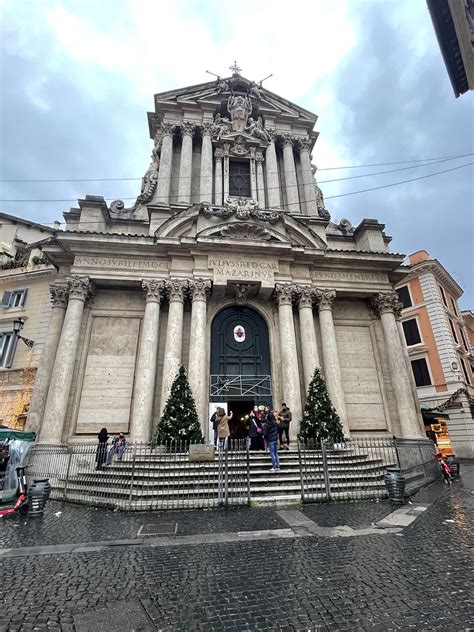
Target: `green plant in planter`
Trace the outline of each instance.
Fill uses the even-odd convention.
[[[167,401],[153,438],[153,445],[160,445],[174,442],[186,444],[193,443],[204,443],[204,438],[202,434],[194,399],[187,376],[185,367],[181,366],[177,375],[172,385],[169,397]]]
[[[343,428],[338,415],[333,406],[327,390],[326,384],[319,368],[316,368],[312,379],[309,385],[307,399],[303,414],[303,419],[300,424],[300,437],[306,441],[320,441],[321,439],[328,440],[335,443],[342,443],[344,440]]]

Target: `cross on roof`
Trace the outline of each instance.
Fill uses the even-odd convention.
[[[236,61],[234,61],[234,63],[228,68],[231,70],[235,73],[239,73],[242,70],[238,65]]]

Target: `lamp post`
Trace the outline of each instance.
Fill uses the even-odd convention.
[[[23,341],[28,347],[32,348],[34,344],[34,341],[30,339],[24,337],[19,334],[23,327],[25,322],[24,319],[20,318],[19,319],[15,319],[13,323],[13,331],[15,335],[18,339]]]

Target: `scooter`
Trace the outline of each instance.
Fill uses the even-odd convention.
[[[13,514],[15,513],[26,514],[29,508],[27,490],[27,484],[25,472],[25,466],[21,467],[17,467],[16,470],[18,485],[17,492],[18,496],[13,506],[4,508],[0,508],[0,517]],[[0,479],[0,485],[4,485],[2,479]]]
[[[449,486],[452,484],[453,479],[452,474],[452,470],[448,463],[445,461],[444,456],[440,453],[434,455],[436,460],[439,462],[445,483]]]

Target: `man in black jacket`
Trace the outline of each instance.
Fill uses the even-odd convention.
[[[280,448],[288,450],[289,449],[290,439],[289,429],[292,418],[291,410],[287,407],[286,403],[282,403],[282,407],[279,415],[280,419],[279,426],[279,434]],[[283,434],[285,434],[286,440],[286,446],[284,446],[283,438]]]
[[[267,406],[264,413],[263,422],[264,437],[267,441],[272,463],[271,472],[280,471],[280,465],[278,453],[278,427],[274,415]]]

